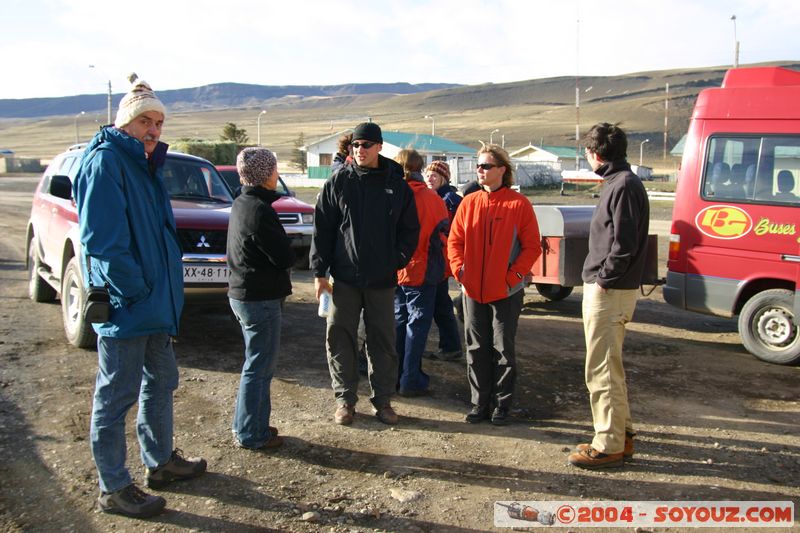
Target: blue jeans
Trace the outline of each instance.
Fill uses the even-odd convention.
[[[164,333],[126,339],[98,336],[98,366],[90,432],[91,449],[98,472],[100,489],[104,492],[116,492],[133,482],[125,463],[126,455],[125,418],[128,411],[138,399],[137,433],[142,461],[146,467],[153,468],[165,464],[170,458],[173,448],[173,393],[178,385],[178,369],[169,335]]]
[[[436,293],[436,285],[424,285],[419,287],[403,286],[398,286],[395,292],[396,347],[399,359],[399,389],[405,391],[427,390],[429,383],[429,376],[422,371],[422,357],[433,318],[434,305]]]
[[[436,287],[435,301],[433,315],[433,319],[439,331],[439,351],[448,353],[461,351],[461,345],[460,334],[454,312],[454,305],[449,293],[449,278],[439,283]]]
[[[281,312],[281,299],[254,301],[243,301],[230,299],[230,305],[241,326],[245,344],[245,360],[242,370],[232,426],[234,434],[242,446],[249,448],[258,448],[264,445],[271,437],[269,430],[269,422],[271,410],[270,387],[277,363],[277,357],[280,344]]]

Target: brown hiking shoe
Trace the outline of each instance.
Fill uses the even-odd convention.
[[[350,405],[344,404],[340,404],[337,408],[334,415],[334,420],[336,424],[343,425],[352,425],[355,413],[355,407]]]
[[[634,454],[634,445],[633,440],[634,434],[626,432],[625,438],[624,445],[623,455],[625,459],[629,459],[633,458]],[[592,445],[588,443],[583,443],[577,445],[575,449],[578,452],[587,451]]]
[[[388,404],[377,409],[375,414],[378,419],[383,423],[389,425],[395,425],[400,421],[398,416],[391,406]]]
[[[102,493],[97,501],[97,505],[100,510],[106,513],[113,513],[135,518],[148,518],[156,515],[160,513],[164,510],[166,503],[165,499],[159,496],[152,495],[145,492],[138,488],[135,484],[132,483],[120,490],[112,493]]]
[[[176,481],[191,479],[199,476],[206,472],[207,466],[206,460],[201,458],[183,458],[181,450],[175,448],[168,462],[156,468],[146,468],[146,485],[148,488],[161,489],[171,482]]]
[[[610,454],[601,453],[590,446],[588,449],[573,453],[568,456],[568,462],[573,465],[581,468],[592,469],[618,467],[622,466],[624,461],[622,452]]]

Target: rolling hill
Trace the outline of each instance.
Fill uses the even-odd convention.
[[[275,150],[283,164],[289,161],[291,151],[300,134],[308,141],[347,128],[369,117],[387,130],[429,133],[435,124],[436,134],[475,148],[497,128],[493,138],[512,150],[529,144],[573,145],[578,118],[575,105],[576,81],[575,77],[557,77],[508,83],[461,86],[434,84],[415,85],[399,84],[352,85],[279,88],[238,84],[220,84],[191,89],[157,92],[167,105],[170,113],[162,136],[166,142],[185,137],[217,139],[225,123],[232,122],[247,130],[252,143],[257,141],[257,119],[262,109],[266,111],[261,120],[262,144]],[[665,87],[669,83],[669,104],[667,150],[685,133],[696,96],[702,88],[719,86],[728,67],[643,72],[612,76],[585,76],[578,80],[580,95],[580,132],[599,121],[620,122],[629,134],[632,153],[645,138],[645,165],[670,167],[678,163],[668,156],[663,158],[664,141]],[[80,115],[82,108],[74,107],[77,97],[64,97],[62,102],[38,102],[38,109],[72,109],[68,112],[52,116],[24,117],[6,110],[9,101],[0,101],[0,148],[11,148],[21,155],[48,158],[75,141],[76,133],[85,141],[106,119],[104,95],[83,95],[93,99],[95,111]],[[789,68],[800,69],[800,62],[774,62]]]

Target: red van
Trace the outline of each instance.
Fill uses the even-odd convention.
[[[745,348],[758,358],[773,363],[788,364],[800,361],[800,165],[800,72],[778,67],[761,67],[728,70],[721,87],[703,90],[698,96],[689,127],[677,187],[671,232],[664,299],[676,307],[707,314],[730,317],[738,315],[738,329]]]

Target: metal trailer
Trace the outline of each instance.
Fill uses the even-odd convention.
[[[543,206],[533,205],[541,236],[542,253],[532,267],[528,282],[534,285],[539,293],[547,299],[552,301],[564,299],[571,294],[573,287],[582,285],[582,268],[588,252],[589,228],[595,206],[588,205],[550,206]],[[645,271],[643,275],[642,285],[658,285],[658,248],[657,235],[651,233],[648,237],[648,247]]]

